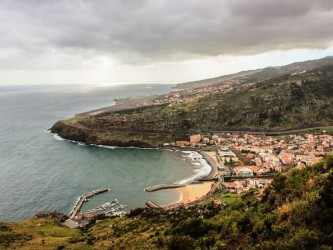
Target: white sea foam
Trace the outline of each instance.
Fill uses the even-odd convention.
[[[211,167],[201,154],[195,151],[183,151],[183,156],[185,159],[189,159],[191,161],[192,165],[197,166],[195,167],[194,168],[194,175],[190,177],[176,182],[178,184],[189,184],[196,180],[202,179],[202,178],[206,177],[210,173],[212,169]],[[197,167],[198,165],[199,167],[198,169]]]
[[[57,134],[53,134],[53,136],[56,140],[61,141],[65,140],[65,139],[61,137]]]
[[[65,139],[58,135],[59,134],[53,133],[48,129],[47,129],[43,131],[50,134],[54,137],[53,138],[59,141],[64,141]]]
[[[197,162],[193,162],[192,165],[201,166],[201,164]]]
[[[102,148],[113,149],[118,148],[116,146],[112,146],[102,145],[90,144],[93,146],[99,147]]]

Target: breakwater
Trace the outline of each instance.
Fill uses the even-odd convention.
[[[176,188],[183,187],[186,185],[178,184],[161,184],[159,185],[158,185],[147,187],[144,189],[144,191],[149,192],[157,191],[158,190],[165,189]]]
[[[102,193],[107,192],[110,190],[107,188],[100,188],[102,189],[98,189],[91,192],[89,192],[81,196],[80,197],[78,201],[71,211],[68,218],[73,219],[80,210],[84,202],[88,199],[96,195]]]

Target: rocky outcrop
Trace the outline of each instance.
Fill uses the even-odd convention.
[[[97,129],[95,130],[78,126],[68,123],[64,121],[59,121],[51,127],[50,131],[57,134],[63,138],[69,140],[71,140],[88,144],[111,146],[126,147],[138,147],[145,148],[154,147],[158,146],[158,143],[154,144],[146,141],[145,140],[133,139],[136,136],[132,133],[120,132],[114,131],[109,131],[101,129]]]
[[[73,126],[63,121],[59,121],[53,125],[50,130],[53,133],[55,133],[59,135],[63,138],[68,140],[72,140],[82,142],[89,144],[89,143],[91,140],[89,133],[87,129],[80,128],[76,126]]]

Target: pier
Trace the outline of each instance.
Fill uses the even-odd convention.
[[[78,201],[73,208],[70,213],[69,216],[70,219],[73,219],[77,214],[80,210],[84,202],[88,199],[96,195],[102,193],[107,192],[110,190],[107,188],[100,188],[102,189],[98,189],[91,192],[89,192],[81,196]]]
[[[186,185],[180,184],[161,184],[159,185],[151,186],[144,189],[144,191],[149,192],[151,192],[163,189],[167,189],[176,188],[183,187]]]
[[[155,209],[161,211],[165,211],[164,208],[160,207],[160,206],[153,202],[146,202],[146,206],[152,209]]]

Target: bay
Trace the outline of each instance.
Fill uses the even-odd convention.
[[[57,120],[69,118],[78,113],[103,107],[113,105],[115,98],[143,95],[158,94],[170,92],[173,85],[165,84],[134,84],[132,85],[100,86],[36,86],[0,87],[0,221],[15,221],[30,218],[39,210],[54,210],[68,214],[78,197],[84,193],[103,187],[112,189],[111,191],[94,197],[82,208],[86,210],[116,198],[122,203],[127,204],[129,209],[141,206],[147,201],[152,201],[162,204],[172,203],[178,199],[179,193],[173,190],[146,193],[143,189],[148,186],[163,183],[174,183],[195,174],[193,167],[184,161],[180,152],[174,152],[152,149],[114,148],[114,149],[91,146],[81,146],[75,143],[60,139],[46,132]]]

